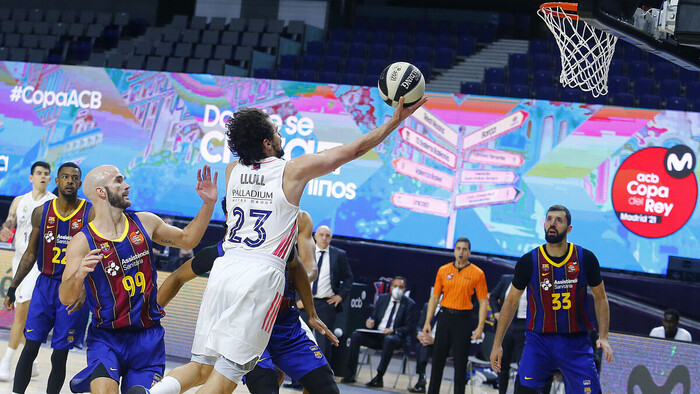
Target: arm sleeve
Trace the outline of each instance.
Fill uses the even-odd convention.
[[[197,275],[201,275],[210,271],[213,265],[213,263],[219,256],[219,252],[216,244],[202,249],[199,253],[196,254],[191,264],[192,271]]]
[[[519,290],[524,290],[527,286],[530,279],[532,275],[532,268],[533,264],[532,259],[532,254],[533,253],[529,252],[520,258],[516,264],[514,274],[514,278],[512,283],[515,288]]]
[[[594,287],[599,285],[602,283],[602,279],[600,269],[599,262],[595,255],[590,251],[586,249],[583,249],[583,254],[584,268],[588,282],[589,286]]]
[[[483,300],[488,299],[488,292],[487,285],[484,273],[482,271],[476,286],[476,293],[477,297],[479,300]]]
[[[442,294],[442,285],[441,274],[441,270],[439,269],[437,273],[435,281],[433,294],[437,296],[441,296],[439,295]]]

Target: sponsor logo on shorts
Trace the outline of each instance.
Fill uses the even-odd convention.
[[[161,381],[163,377],[161,376],[163,375],[155,374],[154,373],[152,384],[151,382],[151,387],[155,385],[157,383]]]
[[[134,245],[138,245],[142,244],[145,240],[143,235],[142,234],[139,230],[135,230],[137,231],[132,232],[129,237],[130,237],[131,241]]]
[[[26,332],[28,333],[34,331],[33,329],[27,329]]]
[[[548,291],[552,286],[552,285],[549,279],[547,278],[546,278],[541,282],[541,286],[543,290]]]
[[[319,350],[318,346],[314,345],[312,346],[311,346],[308,348],[312,351],[317,351]]]
[[[591,385],[591,381],[589,380],[584,380],[583,383],[583,385],[588,386],[586,385]]]
[[[74,336],[70,335],[67,338],[67,342],[69,343],[73,343],[74,341]]]
[[[591,392],[591,387],[584,387],[584,393],[591,393],[592,391]]]
[[[320,351],[316,351],[315,353],[314,351],[314,355],[317,359],[321,359],[323,356],[321,352]]]
[[[113,371],[117,371],[117,368],[111,368],[110,366],[110,370]]]
[[[531,380],[534,378],[530,377],[524,377],[525,380]]]

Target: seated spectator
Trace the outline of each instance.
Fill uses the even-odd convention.
[[[679,323],[680,315],[678,311],[674,309],[667,309],[664,313],[664,319],[661,326],[656,327],[651,330],[649,336],[653,337],[671,339],[682,341],[692,342],[692,336],[686,329],[679,327]]]
[[[421,315],[417,329],[417,336],[418,341],[415,346],[416,358],[416,373],[418,376],[418,381],[414,387],[408,389],[409,392],[414,393],[426,393],[426,383],[425,372],[429,358],[433,351],[434,337],[435,329],[437,325],[438,316],[440,309],[439,304],[431,320],[431,332],[426,334],[421,331],[425,323],[428,306],[428,303],[425,303],[422,310]]]
[[[348,375],[340,382],[345,383],[356,383],[356,372],[359,356],[360,345],[375,349],[382,349],[381,359],[377,370],[377,374],[366,386],[383,388],[383,376],[389,364],[394,350],[402,347],[408,350],[409,343],[416,327],[417,319],[416,306],[414,301],[404,295],[406,288],[406,279],[397,275],[392,282],[391,295],[387,294],[381,295],[378,299],[371,317],[367,319],[366,324],[367,329],[376,329],[377,333],[356,331],[351,335],[350,350],[348,362]]]

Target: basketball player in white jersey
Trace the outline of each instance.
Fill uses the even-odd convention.
[[[22,256],[27,248],[29,238],[32,228],[31,215],[35,208],[56,197],[55,195],[47,191],[47,186],[50,181],[50,165],[42,161],[36,161],[31,167],[29,180],[32,184],[32,191],[14,198],[9,210],[7,218],[0,230],[0,242],[6,242],[12,235],[12,230],[16,228],[13,241],[15,251],[12,261],[12,271],[14,276]],[[21,285],[14,289],[8,289],[8,293],[13,291],[16,299],[14,306],[14,320],[11,328],[8,346],[5,354],[0,363],[0,381],[8,381],[12,376],[11,371],[12,359],[20,343],[23,339],[23,334],[27,313],[35,282],[40,273],[35,265]],[[35,361],[32,376],[38,375],[38,369]]]
[[[401,98],[398,107],[389,121],[348,144],[318,153],[304,155],[288,161],[282,160],[283,152],[280,135],[275,124],[265,112],[254,108],[240,109],[227,123],[228,148],[240,159],[229,164],[226,171],[227,226],[228,230],[224,242],[224,255],[215,261],[203,298],[192,348],[192,360],[204,365],[214,365],[214,370],[198,393],[230,393],[237,387],[243,375],[252,370],[267,344],[284,289],[284,274],[285,262],[296,239],[298,207],[304,188],[310,180],[328,174],[344,164],[361,157],[380,143],[409,116],[428,100],[424,98],[406,109]],[[309,315],[309,324],[313,329],[320,327],[318,316]]]

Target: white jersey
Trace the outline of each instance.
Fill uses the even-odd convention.
[[[31,217],[35,208],[57,197],[52,193],[48,192],[41,198],[35,201],[32,197],[32,192],[29,192],[20,197],[16,212],[17,220],[16,230],[14,238],[14,243],[15,253],[21,256],[27,248],[30,233],[32,229]]]
[[[240,163],[235,166],[230,175],[226,197],[227,209],[227,224],[228,232],[225,237],[223,245],[225,253],[233,253],[248,252],[263,256],[271,257],[278,262],[284,262],[290,253],[298,232],[297,223],[299,207],[288,202],[282,188],[283,175],[286,164],[284,160],[274,157],[269,157],[249,167]]]

